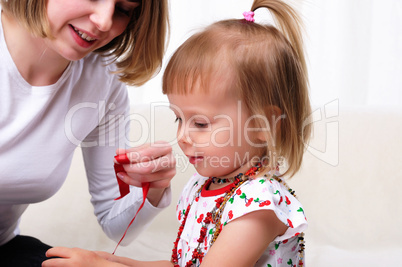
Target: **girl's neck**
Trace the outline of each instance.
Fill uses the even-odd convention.
[[[54,84],[59,79],[70,62],[63,58],[48,47],[44,38],[35,37],[30,33],[13,17],[2,11],[1,17],[5,40],[10,54],[18,70],[25,81],[34,86],[44,86]]]
[[[234,171],[228,174],[221,177],[219,178],[229,178],[234,177],[240,173],[245,173],[258,163],[258,161],[249,161],[247,162]],[[210,183],[208,190],[215,190],[223,188],[227,186],[229,184],[227,183],[218,184],[214,183]],[[265,167],[268,168],[268,166]]]

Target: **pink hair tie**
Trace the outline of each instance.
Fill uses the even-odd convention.
[[[246,21],[253,22],[255,21],[254,16],[254,12],[252,11],[245,11],[247,12],[243,12],[243,15]]]

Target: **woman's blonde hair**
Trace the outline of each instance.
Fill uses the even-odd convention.
[[[201,32],[195,34],[179,47],[170,60],[166,68],[163,78],[163,94],[169,94],[173,93],[184,94],[191,93],[195,86],[206,92],[213,89],[213,78],[229,74],[232,82],[228,85],[225,93],[239,96],[252,116],[257,115],[268,120],[254,120],[259,129],[267,128],[266,121],[268,121],[270,130],[265,131],[266,147],[265,157],[269,155],[271,167],[276,165],[283,157],[289,166],[284,174],[293,176],[300,168],[306,143],[310,137],[311,125],[308,120],[311,110],[308,94],[308,80],[302,40],[302,26],[300,18],[293,8],[280,0],[255,0],[251,10],[254,11],[260,8],[267,8],[273,16],[278,28],[271,25],[264,25],[244,20],[225,20],[214,23]]]
[[[119,76],[121,81],[131,85],[141,85],[148,81],[154,74],[160,70],[165,50],[168,28],[169,28],[168,17],[168,7],[167,0],[142,0],[139,8],[136,8],[125,31],[105,46],[96,50],[96,52],[114,59],[118,68],[116,72]],[[1,0],[1,8],[13,16],[35,36],[45,38],[52,38],[46,11],[47,0],[21,0],[15,1],[5,0]]]

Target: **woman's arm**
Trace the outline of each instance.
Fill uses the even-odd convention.
[[[120,195],[116,178],[113,159],[116,154],[116,149],[128,145],[129,128],[130,124],[126,122],[130,115],[129,102],[126,87],[115,80],[111,82],[113,89],[111,95],[106,97],[107,101],[104,105],[108,107],[111,105],[116,108],[107,108],[98,126],[84,138],[82,148],[91,199],[99,223],[108,237],[117,242],[121,239],[128,225],[136,213],[142,202],[142,189],[138,187],[131,188],[131,193],[121,199],[115,201]],[[161,210],[170,204],[171,198],[169,184],[175,173],[175,162],[166,160],[169,156],[172,157],[171,146],[160,147],[148,144],[140,147],[121,150],[129,152],[140,151],[138,160],[152,160],[149,168],[137,168],[141,166],[134,163],[125,165],[126,171],[122,173],[124,177],[123,181],[140,187],[142,182],[150,182],[151,188],[148,195],[148,200],[128,231],[122,243],[123,245],[132,242],[138,235]],[[159,160],[162,164],[156,164],[153,160]]]
[[[273,211],[269,210],[261,210],[252,212],[232,221],[225,226],[215,242],[204,258],[201,265],[203,267],[213,267],[217,266],[224,267],[228,266],[245,267],[254,266],[257,261],[267,247],[277,236],[285,233],[288,227],[278,219]]]

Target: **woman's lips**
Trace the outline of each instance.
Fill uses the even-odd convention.
[[[92,46],[97,39],[83,32],[82,32],[76,28],[74,26],[70,25],[70,29],[73,36],[73,38],[76,42],[79,45],[84,48],[88,48]]]

